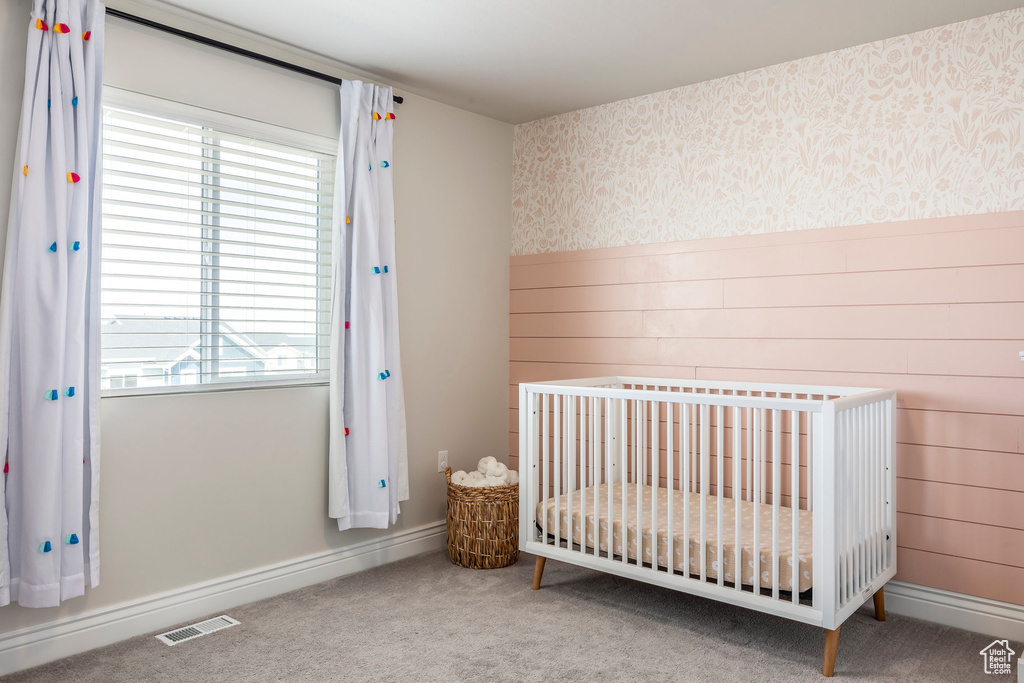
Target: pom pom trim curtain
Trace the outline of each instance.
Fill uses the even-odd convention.
[[[0,492],[0,605],[13,601],[29,607],[46,607],[83,594],[86,584],[94,588],[99,582],[98,503],[99,484],[99,360],[100,134],[104,7],[95,0],[34,0],[30,17],[24,94],[0,300],[0,454],[4,455],[4,486]]]
[[[385,528],[397,519],[400,502],[409,498],[405,411],[399,345],[392,164],[394,114],[391,88],[345,80],[340,87],[341,126],[336,177],[332,270],[329,486],[329,514],[342,530],[358,527]]]

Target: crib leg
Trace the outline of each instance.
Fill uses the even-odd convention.
[[[546,559],[545,557],[538,556],[536,559],[534,579],[532,589],[535,590],[539,590],[545,565]]]
[[[826,630],[824,658],[823,673],[825,677],[832,677],[834,673],[834,669],[837,652],[840,628],[838,627],[834,630]]]
[[[883,622],[885,621],[885,611],[883,587],[878,589],[873,596],[875,614],[876,620]]]

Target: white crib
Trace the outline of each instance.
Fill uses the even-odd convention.
[[[825,627],[824,675],[833,674],[840,625],[872,595],[877,619],[884,621],[883,585],[896,573],[895,480],[895,391],[858,388],[690,381],[626,377],[606,377],[519,385],[520,549],[538,556],[533,589],[538,589],[547,557]]]

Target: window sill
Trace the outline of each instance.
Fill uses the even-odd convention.
[[[113,389],[101,390],[101,398],[122,398],[131,397],[198,394],[275,389],[318,386],[327,386],[330,382],[325,376],[315,378],[213,383],[196,385],[186,385]]]

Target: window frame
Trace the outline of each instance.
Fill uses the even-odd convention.
[[[141,114],[174,119],[197,126],[209,126],[225,133],[250,137],[266,142],[292,146],[335,157],[335,180],[338,172],[338,139],[319,135],[228,113],[203,108],[138,92],[105,85],[103,89],[103,107],[109,106],[124,109]],[[166,395],[274,389],[309,386],[324,386],[329,383],[330,367],[310,377],[268,378],[167,386],[110,388],[100,390],[100,398],[112,398],[153,395]],[[325,323],[330,324],[330,314],[328,309]],[[333,236],[330,241],[332,253],[335,247]],[[332,259],[328,257],[326,266],[330,269]],[[99,354],[102,367],[102,343]],[[102,243],[102,223],[100,239]]]

